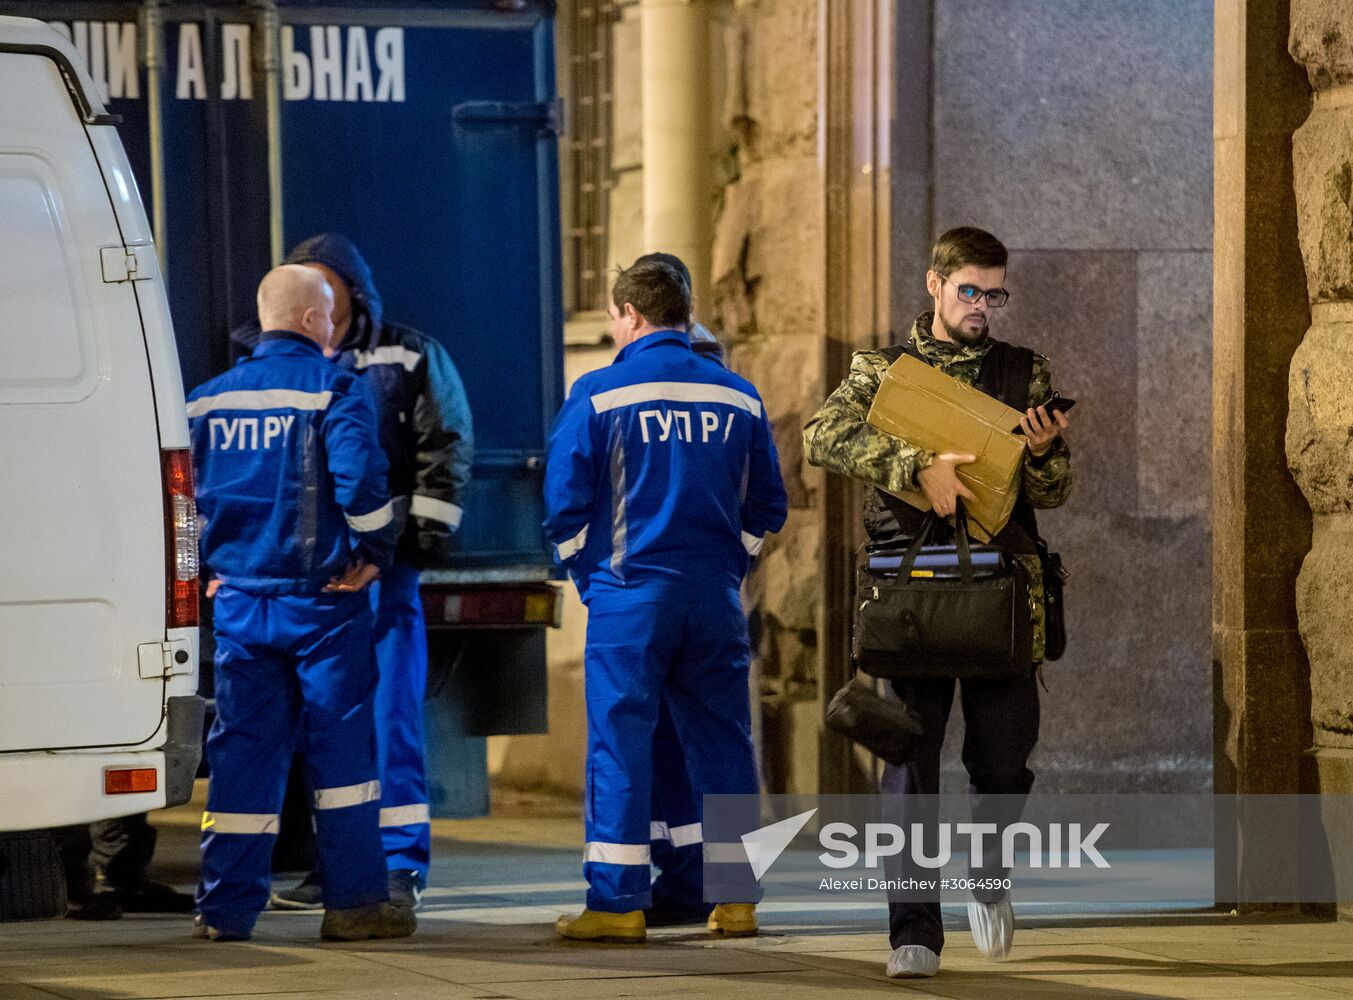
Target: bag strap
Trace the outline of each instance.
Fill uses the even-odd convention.
[[[904,585],[910,584],[915,563],[934,528],[942,520],[935,511],[931,510],[914,536],[899,566],[898,583]],[[974,578],[966,514],[961,497],[957,497],[955,515],[955,541],[962,584],[973,584]]]
[[[958,556],[961,580],[964,585],[972,584],[974,579],[966,514],[961,497],[955,497],[955,540]]]
[[[898,577],[898,583],[903,585],[911,583],[911,574],[922,547],[929,538],[933,529],[939,520],[938,515],[932,510],[926,516],[920,527],[915,534],[899,566]]]

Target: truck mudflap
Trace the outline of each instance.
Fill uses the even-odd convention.
[[[206,701],[199,695],[170,697],[167,702],[167,738],[163,748],[165,763],[165,782],[166,808],[187,802],[191,797],[195,778],[202,755]]]

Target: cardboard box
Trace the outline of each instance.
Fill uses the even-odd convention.
[[[906,442],[941,454],[953,452],[977,455],[977,462],[957,467],[958,479],[976,495],[976,502],[964,501],[973,535],[986,542],[1007,524],[1018,496],[1025,445],[1024,437],[1009,432],[1019,424],[1022,413],[905,353],[885,373],[867,419],[871,425]],[[932,507],[920,491],[895,494],[901,499],[924,512]]]

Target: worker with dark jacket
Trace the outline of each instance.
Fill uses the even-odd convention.
[[[375,619],[374,637],[379,674],[375,706],[382,792],[380,819],[391,897],[416,907],[426,886],[430,857],[430,819],[425,772],[422,709],[427,673],[425,626],[419,591],[419,568],[444,565],[454,550],[473,462],[472,420],[463,383],[446,350],[434,338],[386,319],[370,267],[352,242],[338,234],[322,234],[301,242],[287,259],[324,277],[335,297],[334,362],[361,377],[374,394],[379,420],[380,442],[389,465],[389,484],[398,542],[394,564],[371,588]],[[314,871],[294,888],[273,894],[273,907],[305,910],[321,905],[322,871]],[[234,338],[247,340],[251,331],[238,331]]]
[[[378,824],[380,789],[376,767],[372,704],[376,679],[367,586],[391,561],[394,538],[392,509],[371,397],[363,381],[323,357],[332,333],[332,295],[322,277],[301,266],[284,266],[269,272],[258,289],[261,338],[252,356],[189,394],[188,404],[203,558],[214,600],[216,717],[206,743],[212,776],[202,826],[203,859],[195,934],[214,941],[246,940],[269,897],[271,857],[291,749],[301,734],[315,809],[318,847],[325,869],[323,938],[343,940],[407,936],[416,928],[412,909],[389,902]]]

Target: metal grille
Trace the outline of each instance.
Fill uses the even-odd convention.
[[[575,312],[605,310],[607,290],[606,252],[610,192],[614,184],[612,165],[612,32],[616,9],[615,0],[573,0],[570,29],[571,44],[569,83],[571,115],[568,130],[568,146],[572,169],[573,195],[568,237],[571,242],[573,270],[570,280],[570,302]]]

